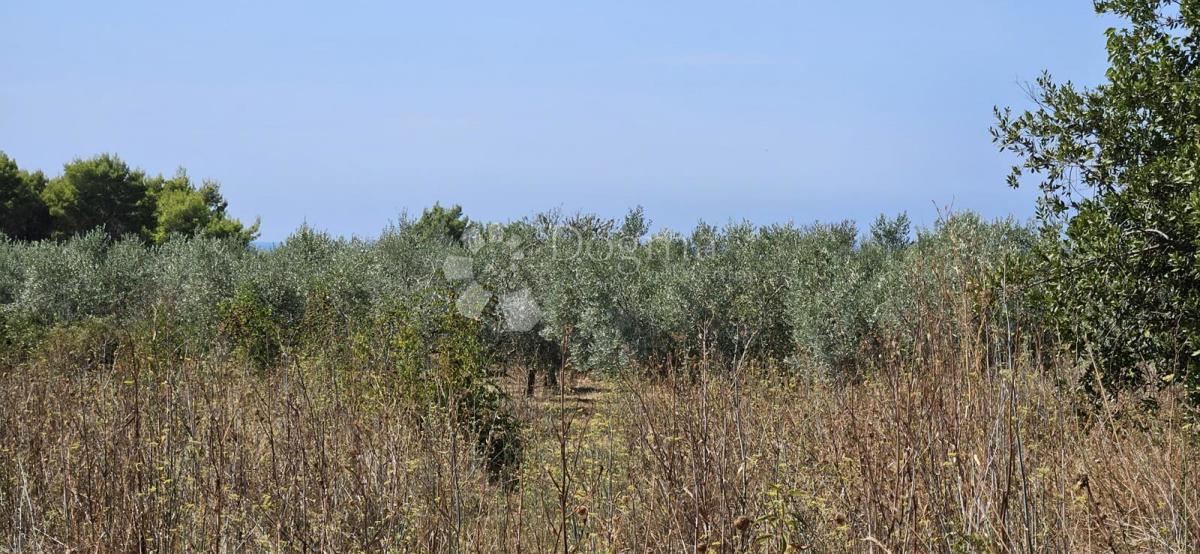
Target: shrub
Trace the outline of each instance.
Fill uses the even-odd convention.
[[[221,316],[221,334],[228,340],[237,356],[260,372],[278,363],[282,350],[282,332],[274,317],[274,312],[259,289],[252,281],[240,284],[232,297],[221,302],[218,309]]]
[[[68,325],[55,326],[47,330],[37,343],[36,351],[34,355],[40,362],[63,371],[88,371],[111,370],[115,363],[121,345],[126,342],[119,328],[111,318],[90,317]]]
[[[396,354],[396,368],[403,386],[407,388],[413,400],[430,406],[445,413],[467,433],[473,436],[477,449],[487,462],[490,471],[497,477],[502,476],[519,461],[521,450],[520,423],[508,409],[506,396],[488,372],[489,357],[479,340],[480,324],[458,314],[453,303],[454,295],[446,290],[431,290],[417,297],[411,297],[393,304],[385,318],[394,329],[392,344]]]

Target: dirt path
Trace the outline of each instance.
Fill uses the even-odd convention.
[[[591,415],[610,401],[613,393],[613,383],[585,375],[576,375],[567,377],[564,400],[567,408],[581,414]],[[533,398],[525,396],[524,372],[510,372],[502,379],[501,386],[509,394],[510,398],[540,412],[555,412],[559,409],[559,389],[543,387],[540,379]]]

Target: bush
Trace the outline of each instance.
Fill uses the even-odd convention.
[[[26,359],[31,351],[41,342],[46,331],[44,327],[27,314],[20,312],[7,310],[0,304],[0,367],[7,365],[14,365]]]
[[[110,370],[114,367],[121,346],[127,342],[115,322],[108,318],[98,318],[90,317],[72,324],[52,327],[41,337],[34,355],[39,361],[49,366],[68,372]]]
[[[457,314],[453,294],[444,290],[431,290],[423,294],[394,303],[384,319],[393,330],[392,346],[396,354],[396,370],[414,402],[425,404],[447,415],[467,433],[473,436],[477,449],[487,462],[490,471],[497,477],[503,476],[520,461],[521,449],[520,424],[508,408],[506,395],[497,385],[488,371],[489,356],[480,340],[480,323]]]
[[[240,285],[231,298],[221,301],[218,308],[221,318],[221,334],[227,340],[238,357],[260,371],[270,368],[279,361],[282,351],[282,332],[274,317],[274,312],[257,286],[248,282]]]

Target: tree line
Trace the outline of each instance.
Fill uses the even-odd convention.
[[[101,154],[87,159],[79,158],[65,164],[59,177],[48,178],[43,172],[21,169],[13,158],[0,151],[0,233],[16,240],[33,241],[48,239],[61,240],[99,228],[113,238],[132,235],[144,242],[160,244],[172,236],[200,236],[238,241],[247,244],[258,236],[258,222],[248,226],[227,213],[228,204],[215,181],[204,180],[198,186],[181,167],[174,176],[151,175],[130,166],[115,154]]]

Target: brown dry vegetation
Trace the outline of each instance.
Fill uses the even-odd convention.
[[[1198,448],[1179,399],[1171,392],[1157,393],[1158,412],[1147,416],[1142,404],[1121,401],[1096,407],[1065,385],[1078,379],[1070,369],[1031,367],[993,373],[935,359],[920,368],[887,367],[865,381],[842,386],[759,374],[711,372],[648,381],[618,378],[584,383],[561,400],[555,395],[513,402],[526,423],[524,459],[512,482],[496,482],[446,414],[406,403],[391,383],[375,374],[321,371],[295,367],[266,376],[196,363],[158,364],[149,356],[121,350],[111,370],[68,374],[47,359],[0,373],[0,542],[13,551],[225,550],[550,552],[564,550],[585,552],[706,551],[1191,551],[1200,545],[1200,493],[1194,472]],[[567,420],[565,511],[563,518],[561,426]]]

